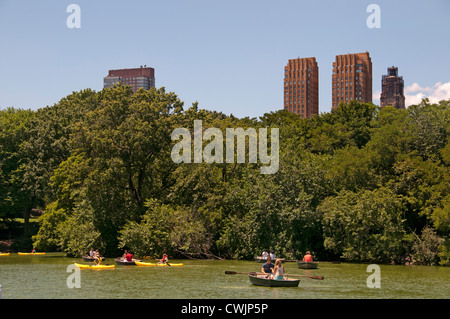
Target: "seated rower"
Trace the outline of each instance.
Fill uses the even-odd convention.
[[[271,259],[270,254],[267,258],[267,259],[266,263],[264,263],[261,269],[261,271],[265,276],[267,278],[271,279],[272,277],[272,269],[274,268],[274,264],[271,263]]]
[[[284,278],[284,267],[282,264],[282,263],[281,259],[277,259],[275,263],[274,270],[273,268],[274,275],[273,279],[278,280],[283,280]]]
[[[131,262],[132,260],[133,255],[129,252],[127,252],[126,256],[125,254],[125,259],[127,262]]]
[[[126,250],[124,250],[124,252],[121,258],[121,261],[125,261],[126,259],[126,255],[127,257],[128,251]]]
[[[313,258],[310,252],[311,251],[307,251],[304,257],[303,256],[303,261],[306,262],[313,262]]]
[[[269,254],[268,254],[267,250],[264,250],[262,254],[262,259],[266,260]]]

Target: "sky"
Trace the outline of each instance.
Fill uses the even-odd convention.
[[[103,88],[103,79],[110,69],[131,68],[147,65],[155,69],[156,86],[176,93],[188,109],[194,101],[199,101],[199,107],[241,117],[257,117],[283,108],[283,84],[284,68],[289,59],[300,57],[316,57],[319,68],[319,113],[331,111],[331,83],[332,65],[336,55],[369,51],[373,65],[373,102],[378,105],[382,77],[390,66],[397,66],[399,75],[404,77],[406,105],[418,103],[426,96],[433,102],[450,98],[450,26],[450,0],[368,0],[319,0],[315,1],[293,0],[268,1],[264,0],[163,0],[158,1],[70,0],[0,0],[0,109],[13,107],[33,110],[57,103],[62,98],[74,92],[89,88],[98,91]],[[80,28],[68,28],[67,20],[73,12],[66,9],[72,3],[80,7]],[[369,28],[367,21],[375,11],[366,11],[370,4],[377,4],[380,10],[379,28]]]

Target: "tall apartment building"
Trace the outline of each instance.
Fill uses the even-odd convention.
[[[369,103],[372,103],[372,64],[370,56],[368,52],[360,53],[341,55],[337,55],[334,63],[333,61],[332,88],[332,109],[337,108],[340,103],[347,103],[353,100]]]
[[[153,68],[144,66],[142,66],[139,68],[109,70],[108,76],[104,77],[104,88],[109,88],[116,84],[120,82],[124,85],[128,85],[132,87],[133,91],[136,92],[141,87],[147,90],[155,86],[155,72]]]
[[[297,114],[304,118],[310,117],[311,115],[318,114],[319,104],[319,88],[318,79],[319,75],[318,70],[318,66],[315,57],[311,57],[305,58],[290,59],[285,67],[284,88],[284,109]]]
[[[382,76],[382,92],[380,98],[380,106],[383,107],[389,106],[393,106],[398,109],[405,109],[404,83],[403,78],[404,77],[398,76],[398,68],[393,66],[388,69],[388,74]]]

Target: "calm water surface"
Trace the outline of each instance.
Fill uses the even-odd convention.
[[[285,272],[290,274],[324,276],[325,280],[302,279],[298,288],[268,288],[251,285],[247,275],[226,275],[225,271],[247,272],[260,271],[261,264],[250,261],[214,261],[192,260],[173,260],[174,263],[180,262],[184,263],[184,267],[144,267],[116,265],[115,270],[81,270],[81,288],[67,288],[67,278],[74,273],[67,271],[67,267],[75,262],[86,263],[81,259],[64,257],[59,254],[50,253],[44,256],[19,256],[15,253],[8,256],[0,256],[0,284],[2,288],[2,298],[7,299],[61,298],[68,299],[120,298],[147,299],[238,299],[338,299],[342,298],[371,299],[385,298],[394,299],[448,299],[450,295],[450,267],[442,267],[381,265],[381,288],[367,288],[366,280],[372,273],[367,272],[367,264],[339,263],[341,264],[321,263],[318,269],[308,270],[297,269],[296,263],[285,263]],[[113,259],[107,259],[103,264],[115,264]]]

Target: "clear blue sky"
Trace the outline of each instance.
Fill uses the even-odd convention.
[[[177,93],[187,107],[197,100],[201,107],[243,117],[255,117],[283,108],[283,83],[284,67],[290,58],[315,56],[319,66],[319,112],[329,112],[331,108],[331,80],[332,64],[336,55],[369,51],[373,62],[373,92],[381,91],[381,76],[386,73],[388,66],[397,65],[407,87],[414,83],[426,93],[431,94],[437,84],[450,82],[450,26],[450,0],[419,1],[415,0],[341,0],[297,1],[235,0],[162,0],[158,1],[54,0],[26,1],[0,0],[0,109],[10,106],[35,109],[54,104],[73,91],[89,88],[100,90],[109,69],[138,67],[144,65],[155,67],[156,85]],[[81,29],[70,29],[66,26],[67,6],[73,2],[81,7]],[[373,2],[381,7],[381,29],[369,29],[365,23],[369,15],[365,10]]]

